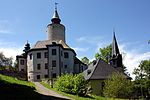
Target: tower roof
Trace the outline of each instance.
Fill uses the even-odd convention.
[[[54,23],[59,24],[61,21],[59,17],[59,15],[57,11],[57,4],[59,3],[55,3],[55,9],[52,19],[51,18],[52,23]]]
[[[115,56],[118,54],[120,54],[117,42],[115,34],[115,32],[113,32],[114,37],[113,35],[112,49],[112,56],[116,55]]]

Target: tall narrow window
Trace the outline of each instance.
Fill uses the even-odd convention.
[[[56,73],[53,73],[52,76],[54,78],[56,78]]]
[[[37,69],[40,70],[41,68],[41,64],[37,64]]]
[[[47,58],[48,58],[48,52],[44,52],[44,57]]]
[[[48,69],[48,63],[45,63],[45,69]]]
[[[56,49],[52,49],[52,55],[56,55]]]
[[[56,67],[56,60],[52,60],[52,67]]]
[[[30,60],[32,60],[32,54],[29,55]]]
[[[20,65],[24,65],[24,60],[20,60]]]
[[[40,59],[41,57],[41,53],[37,53],[37,58]]]
[[[67,65],[63,66],[66,68],[64,69],[67,69]]]
[[[68,52],[64,52],[64,58],[69,58],[69,56]]]

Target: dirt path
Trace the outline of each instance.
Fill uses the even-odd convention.
[[[58,92],[55,92],[45,87],[38,82],[34,82],[34,83],[36,86],[37,92],[39,92],[39,93],[50,97],[48,98],[42,98],[45,100],[71,100],[71,98],[67,97],[57,93]]]

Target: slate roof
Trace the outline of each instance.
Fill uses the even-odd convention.
[[[88,69],[83,72],[84,74],[85,79],[88,80],[97,80],[102,79],[100,80],[107,79],[112,73],[116,72],[120,72],[118,70],[113,67],[109,64],[108,64],[104,61],[102,59],[98,59],[98,60],[93,61],[93,63],[88,66]],[[124,74],[126,78],[130,78],[128,76]]]
[[[60,44],[64,47],[62,48],[70,48],[68,45],[61,40],[59,41],[55,41],[45,40],[43,41],[37,41],[35,45],[34,45],[32,49],[46,48],[47,48],[46,45],[49,45],[53,43],[51,42],[57,42],[55,43]]]

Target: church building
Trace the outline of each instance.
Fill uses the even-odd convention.
[[[71,48],[67,45],[65,37],[65,27],[62,23],[61,25],[61,20],[57,11],[57,7],[55,7],[54,15],[53,16],[51,20],[51,23],[47,25],[47,29],[48,39],[46,40],[41,41],[37,41],[35,45],[31,48],[29,43],[25,44],[24,51],[23,49],[24,53],[21,55],[17,55],[16,57],[18,64],[18,71],[24,72],[27,76],[27,80],[30,81],[41,81],[41,79],[45,78],[56,79],[57,76],[61,76],[61,74],[70,73],[77,74],[83,72],[86,68],[87,70],[87,65],[81,62],[76,56],[76,52]]]

